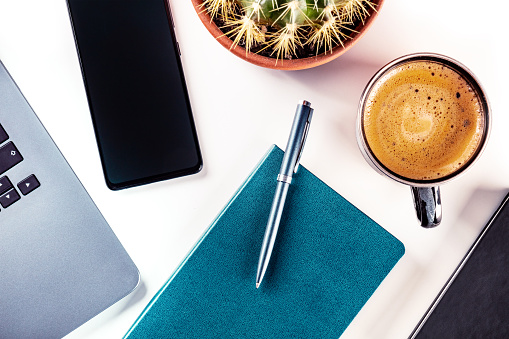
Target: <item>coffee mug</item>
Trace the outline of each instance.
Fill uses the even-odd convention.
[[[440,224],[442,217],[442,210],[439,186],[465,172],[479,157],[486,145],[489,134],[491,121],[489,105],[484,90],[472,72],[459,62],[446,56],[432,53],[418,53],[401,57],[389,63],[376,73],[367,85],[361,97],[357,120],[357,139],[361,152],[368,163],[379,173],[396,181],[410,186],[417,216],[423,227],[430,228]]]

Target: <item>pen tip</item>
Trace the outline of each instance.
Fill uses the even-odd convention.
[[[256,284],[256,288],[259,288],[260,284],[258,281]]]

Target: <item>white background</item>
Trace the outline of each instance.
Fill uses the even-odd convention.
[[[272,143],[285,147],[297,102],[302,99],[310,100],[315,110],[302,164],[403,242],[407,252],[348,328],[342,338],[406,338],[411,332],[478,234],[509,190],[509,139],[507,47],[508,33],[505,3],[501,1],[390,0],[385,3],[372,27],[360,42],[344,55],[325,65],[309,70],[288,72],[259,68],[236,57],[214,40],[200,22],[189,0],[170,0],[204,161],[204,168],[199,174],[141,187],[115,192],[107,190],[103,177],[65,0],[0,0],[0,57],[28,100],[140,270],[143,282],[135,292],[70,334],[67,338],[121,338],[153,296],[169,277],[247,176]],[[443,221],[439,228],[431,230],[422,229],[417,223],[409,189],[375,173],[363,159],[356,144],[355,129],[358,101],[365,84],[380,67],[399,56],[414,52],[435,52],[453,57],[469,67],[481,81],[490,99],[493,115],[492,133],[486,150],[481,158],[466,174],[442,187]]]

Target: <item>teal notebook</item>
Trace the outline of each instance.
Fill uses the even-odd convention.
[[[404,253],[404,245],[394,237],[307,170],[301,166],[294,178],[290,188],[270,263],[260,288],[256,290],[255,281],[259,253],[283,155],[283,150],[273,146],[219,215],[193,250],[151,301],[128,332],[126,338],[338,338]]]

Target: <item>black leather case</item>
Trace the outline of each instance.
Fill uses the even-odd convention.
[[[481,233],[413,332],[410,337],[419,339],[432,338],[509,338],[509,193],[504,199],[501,205]]]

